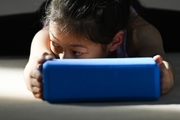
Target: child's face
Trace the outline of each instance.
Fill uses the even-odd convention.
[[[63,58],[103,58],[107,57],[108,53],[108,46],[107,44],[106,49],[103,49],[101,44],[96,43],[91,41],[84,38],[78,38],[71,34],[64,36],[65,35],[60,32],[59,33],[57,25],[52,22],[50,22],[49,30],[50,42],[50,46],[51,50],[56,56],[62,58],[60,57],[63,53]]]

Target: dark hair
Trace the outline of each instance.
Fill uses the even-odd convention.
[[[47,12],[47,20],[49,21],[51,20],[58,24],[59,28],[60,31],[66,33],[64,34],[71,33],[78,36],[79,37],[84,37],[88,39],[97,43],[103,44],[107,44],[111,42],[114,36],[119,30],[123,30],[126,26],[128,21],[130,9],[130,1],[128,0],[52,0],[50,4],[49,8]]]

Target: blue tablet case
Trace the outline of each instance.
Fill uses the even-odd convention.
[[[57,59],[46,61],[43,65],[42,71],[43,77],[43,95],[45,100],[51,103],[78,102],[96,102],[119,101],[132,101],[141,100],[139,101],[146,100],[157,100],[160,96],[160,71],[158,66],[152,58],[148,57],[141,58],[117,58],[83,59],[61,59],[63,60]]]

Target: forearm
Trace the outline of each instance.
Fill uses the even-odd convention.
[[[29,58],[29,60],[26,65],[24,71],[24,80],[26,84],[28,89],[31,91],[32,91],[31,88],[31,84],[33,83],[31,83],[33,79],[32,79],[33,77],[31,76],[37,76],[39,74],[38,67],[39,66],[43,63],[41,59],[42,59],[44,54],[47,53],[52,55],[50,48],[49,42],[49,38],[48,29],[42,29],[44,30],[40,30],[34,37],[31,44],[31,48]]]
[[[47,28],[40,30],[34,37],[31,44],[31,47],[29,59],[32,59],[36,57],[38,58],[42,56],[42,55],[46,53],[51,54],[52,54],[50,49],[50,45],[49,38],[48,28]]]

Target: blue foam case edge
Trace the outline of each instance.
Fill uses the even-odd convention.
[[[160,96],[160,71],[158,66],[152,58],[148,57],[142,58],[115,58],[93,59],[57,59],[46,61],[43,65],[42,69],[43,79],[43,96],[45,100],[51,103],[78,102],[95,102],[118,101],[122,101],[153,100],[157,100]]]

